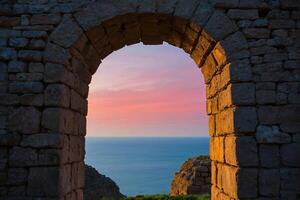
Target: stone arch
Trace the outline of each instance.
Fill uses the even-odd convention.
[[[0,144],[5,155],[9,154],[4,162],[4,173],[5,179],[3,196],[11,196],[10,189],[21,190],[19,197],[65,199],[82,199],[83,181],[84,138],[86,125],[88,86],[102,59],[113,51],[128,45],[140,42],[147,44],[160,44],[164,41],[183,49],[192,57],[201,70],[207,85],[207,108],[211,141],[210,145],[212,165],[212,199],[248,199],[271,198],[299,199],[300,174],[299,153],[299,108],[296,88],[299,84],[298,55],[299,48],[298,29],[295,22],[299,17],[299,5],[296,1],[288,0],[267,3],[259,0],[246,1],[200,0],[160,0],[154,1],[132,0],[128,1],[106,0],[103,1],[75,1],[70,4],[48,4],[37,7],[30,5],[14,5],[14,16],[33,14],[30,20],[31,26],[18,26],[18,17],[5,19],[12,28],[2,33],[4,35],[22,36],[33,39],[42,38],[47,42],[45,48],[40,45],[29,45],[34,50],[23,50],[22,42],[4,52],[0,51],[0,59],[9,64],[22,68],[15,60],[30,62],[28,74],[15,74],[19,69],[11,67],[7,73],[11,78],[0,99],[0,103],[9,109],[9,114],[2,114],[8,119],[3,134],[0,138]],[[14,182],[12,176],[17,173],[23,178],[19,183]],[[288,37],[287,44],[281,41],[283,35]],[[33,73],[43,71],[41,79]],[[277,97],[265,98],[263,92]],[[18,82],[18,80],[36,80],[33,82]],[[10,4],[2,12],[8,12]],[[42,31],[25,32],[29,29]],[[39,25],[47,21],[47,26]],[[275,115],[268,116],[271,111]],[[290,32],[285,34],[285,28]],[[18,29],[24,31],[19,34]],[[21,22],[26,25],[26,20]]]
[[[257,166],[258,163],[254,137],[236,137],[237,134],[247,134],[255,132],[257,122],[255,109],[253,106],[255,89],[252,80],[252,74],[248,59],[249,55],[247,42],[242,32],[239,31],[237,26],[223,11],[215,10],[208,2],[195,0],[188,4],[183,1],[164,1],[148,5],[140,4],[133,7],[131,3],[125,3],[120,6],[111,2],[97,2],[71,16],[65,16],[55,30],[50,34],[50,38],[44,59],[46,63],[46,77],[49,83],[46,88],[46,94],[52,95],[56,93],[62,95],[48,105],[65,108],[48,108],[43,112],[42,121],[42,126],[47,129],[64,133],[68,135],[70,148],[69,158],[65,166],[69,164],[72,171],[72,179],[81,180],[80,174],[72,169],[83,162],[84,148],[83,144],[85,132],[86,99],[88,94],[88,86],[102,59],[111,53],[125,46],[141,42],[147,45],[154,45],[166,42],[182,49],[189,54],[202,71],[207,85],[207,110],[210,118],[211,154],[214,175],[212,195],[214,199],[219,199],[220,195],[236,199],[256,197],[256,189],[247,194],[241,193],[238,188],[245,182],[239,182],[237,175],[241,170],[240,166]],[[235,146],[239,140],[244,140],[244,148],[250,151],[240,157]],[[72,194],[82,188],[82,185],[64,188],[64,194]],[[225,143],[229,144],[227,151],[227,157],[225,161]],[[74,75],[74,86],[68,79]],[[65,104],[66,99],[70,99],[70,105]],[[65,84],[58,86],[56,82],[61,82]],[[72,128],[73,123],[80,126]],[[69,95],[65,90],[70,87]],[[244,176],[250,175],[246,172]]]

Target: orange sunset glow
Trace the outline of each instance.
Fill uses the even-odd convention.
[[[145,46],[140,44],[122,48],[105,58],[93,78],[90,87],[89,100],[88,125],[88,136],[110,136],[108,137],[123,136],[208,136],[208,125],[205,107],[205,86],[202,74],[188,54],[178,48],[165,44],[157,46]]]

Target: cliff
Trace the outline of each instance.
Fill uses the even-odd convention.
[[[96,169],[88,165],[85,165],[85,180],[84,199],[87,200],[100,200],[104,198],[106,199],[110,199],[114,200],[119,199],[124,196],[124,195],[120,193],[118,185],[111,179],[110,178],[100,174]]]
[[[210,169],[211,169],[210,165],[210,161],[209,157],[205,156],[201,156],[199,157],[195,157],[185,161],[181,168],[175,175],[171,185],[171,189],[170,194],[173,195],[177,195],[198,194],[206,194],[210,193],[210,176],[211,174]]]

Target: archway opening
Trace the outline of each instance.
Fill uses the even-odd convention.
[[[209,154],[208,121],[206,112],[205,87],[203,78],[193,60],[182,50],[166,43],[154,46],[146,46],[140,43],[123,48],[113,53],[103,60],[93,78],[89,93],[89,113],[87,117],[86,162],[114,180],[119,186],[122,193],[126,195],[169,194],[175,173],[186,160],[196,156]],[[198,186],[198,193],[209,193],[209,184]],[[180,193],[189,192],[191,185],[181,189]],[[87,199],[89,194],[85,193]],[[196,188],[193,193],[197,193]]]

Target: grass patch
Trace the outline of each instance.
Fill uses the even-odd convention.
[[[160,194],[156,194],[158,195],[139,195],[135,197],[127,197],[122,200],[208,200],[210,199],[209,195],[193,195],[175,196],[166,195]]]

